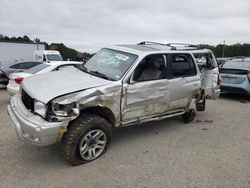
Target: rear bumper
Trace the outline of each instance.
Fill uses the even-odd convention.
[[[12,123],[16,131],[16,133],[20,140],[22,140],[38,146],[45,146],[53,144],[61,140],[62,134],[62,132],[65,132],[65,127],[66,125],[61,122],[48,122],[39,116],[33,114],[28,111],[20,101],[17,94],[11,100],[11,101],[7,108],[8,115],[9,115],[12,121]]]
[[[214,89],[216,90],[211,90],[206,93],[206,99],[213,99],[213,100],[217,99],[220,95],[221,89]]]
[[[223,93],[224,92],[237,93],[241,94],[250,95],[250,91],[248,91],[245,89],[240,87],[226,86],[222,86],[220,87]]]
[[[20,87],[11,87],[8,83],[7,88],[8,93],[12,96],[16,94],[17,92],[18,94],[19,88]]]

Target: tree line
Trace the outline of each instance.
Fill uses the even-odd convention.
[[[25,34],[22,38],[21,36],[17,37],[10,37],[0,34],[0,41],[5,42],[11,42],[30,43],[41,43],[45,45],[45,49],[51,50],[55,50],[59,51],[62,56],[63,59],[66,60],[71,59],[69,60],[77,61],[81,61],[84,59],[88,59],[93,56],[93,54],[85,52],[80,52],[72,48],[70,48],[66,46],[62,43],[53,43],[49,44],[46,42],[40,40],[39,38],[31,39],[26,35]]]
[[[250,44],[246,43],[240,44],[241,43],[236,43],[238,44],[228,45],[220,44],[216,46],[208,45],[201,45],[201,47],[206,48],[207,48],[213,51],[216,57],[223,57],[223,54],[225,58],[226,57],[230,57],[241,56],[246,56],[250,57]],[[223,50],[224,51],[224,55],[223,52]],[[224,50],[223,49],[224,47]]]
[[[55,43],[49,44],[46,42],[42,42],[40,39],[36,38],[32,40],[26,35],[22,37],[10,37],[0,34],[0,41],[11,42],[24,42],[37,43],[41,43],[45,44],[45,48],[51,50],[58,50],[61,54],[64,60],[70,59],[71,60],[77,60],[88,59],[94,55],[86,52],[80,52],[74,49],[70,48],[66,46],[62,43]],[[216,57],[222,57],[224,54],[224,57],[245,56],[250,56],[250,44],[246,43],[241,44],[237,43],[238,44],[228,45],[221,44],[214,46],[206,44],[200,44],[201,47],[211,49],[214,53]]]

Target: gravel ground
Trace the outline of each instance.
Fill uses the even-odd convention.
[[[75,167],[69,166],[64,160],[62,156],[62,152],[59,144],[48,147],[41,148],[25,143],[19,141],[8,117],[6,111],[6,107],[10,99],[5,89],[0,89],[0,187],[119,187],[219,187],[250,187],[250,98],[248,97],[233,95],[222,95],[220,99],[207,102],[207,111],[197,114],[196,118],[191,124],[184,124],[179,117],[164,120],[159,122],[148,123],[140,126],[136,126],[118,129],[114,135],[113,141],[105,155],[97,160],[87,164]]]

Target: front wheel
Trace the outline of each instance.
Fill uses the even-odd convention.
[[[110,141],[111,141],[112,125],[100,116],[86,114],[73,121],[68,130],[65,134],[63,138],[63,146],[64,156],[67,162],[68,162],[72,165],[80,165],[94,160],[104,154]]]

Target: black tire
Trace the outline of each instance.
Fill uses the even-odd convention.
[[[69,128],[65,134],[62,141],[64,157],[69,164],[73,166],[84,164],[94,160],[98,158],[105,153],[107,147],[111,140],[112,134],[112,125],[106,121],[106,120],[99,116],[90,114],[84,114],[72,122],[69,126]],[[82,143],[83,142],[85,137],[89,134],[96,130],[102,131],[105,135],[106,140],[105,144],[105,148],[103,150],[100,155],[93,159],[87,160],[82,158],[80,152],[80,143]]]
[[[182,115],[183,121],[183,122],[187,124],[188,123],[192,122],[194,119],[196,115],[196,113],[194,109],[192,109],[188,110],[185,114]]]
[[[196,105],[196,110],[199,111],[205,111],[206,103],[206,99],[202,99],[204,100],[201,102],[197,102]]]

